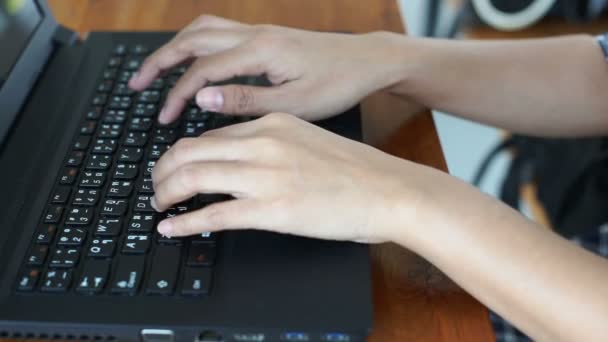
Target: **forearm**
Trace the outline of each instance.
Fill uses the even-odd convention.
[[[491,308],[511,321],[537,340],[548,340],[591,341],[604,340],[608,335],[608,261],[590,253],[547,230],[532,223],[513,210],[464,183],[437,171],[424,168],[422,178],[430,177],[425,184],[433,184],[433,188],[421,195],[416,215],[412,216],[409,208],[408,219],[415,217],[415,221],[404,225],[409,228],[396,230],[395,240],[429,260],[470,293]]]
[[[403,67],[403,80],[390,89],[394,92],[414,100],[429,107],[516,132],[535,135],[554,136],[574,136],[603,134],[608,133],[608,66],[595,39],[589,36],[578,35],[558,38],[486,42],[476,41],[453,41],[429,39],[401,38],[400,42]]]

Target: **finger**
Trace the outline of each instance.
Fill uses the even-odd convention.
[[[168,150],[157,162],[152,172],[152,178],[154,183],[159,183],[181,166],[195,162],[201,162],[220,161],[224,162],[233,161],[245,161],[250,160],[253,154],[244,146],[244,142],[233,138],[217,136],[208,136],[210,137],[190,138],[185,138],[181,139]]]
[[[163,211],[175,204],[188,199],[199,193],[217,193],[228,194],[238,197],[244,197],[250,195],[255,188],[260,184],[259,180],[264,179],[264,171],[260,168],[255,167],[236,162],[200,162],[184,165],[176,169],[175,172],[166,177],[162,181],[153,184],[155,193],[152,202],[156,210]]]
[[[247,39],[247,35],[245,31],[241,31],[217,29],[203,29],[195,31],[191,31],[175,37],[171,41],[160,48],[151,55],[145,60],[137,73],[135,73],[129,82],[129,86],[134,89],[140,91],[144,89],[163,72],[191,58],[208,55],[229,49],[240,44]]]
[[[243,28],[248,27],[248,25],[231,20],[226,19],[221,17],[210,15],[201,15],[185,27],[177,34],[178,36],[188,32],[196,31],[202,29],[232,29]]]
[[[159,233],[168,236],[185,236],[192,235],[203,232],[209,232],[222,230],[241,229],[262,229],[273,230],[281,226],[284,221],[283,217],[286,216],[276,207],[256,199],[237,199],[213,204],[202,209],[192,212],[176,216],[172,218],[161,221],[157,228]]]
[[[168,95],[163,108],[159,116],[160,123],[167,123],[176,119],[180,114],[188,101],[202,88],[210,82],[216,82],[225,80],[240,75],[255,75],[264,73],[264,61],[259,53],[256,53],[246,48],[237,48],[201,58],[196,61],[180,79]]]
[[[298,94],[298,86],[294,83],[287,83],[277,86],[265,87],[242,85],[213,86],[202,88],[196,95],[196,104],[204,110],[234,115],[263,115],[270,112],[279,111],[290,112],[297,102],[295,101]]]

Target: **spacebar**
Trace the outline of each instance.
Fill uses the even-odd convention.
[[[175,289],[177,274],[179,267],[179,263],[181,252],[181,246],[162,245],[157,247],[154,257],[146,289],[146,294],[167,295],[171,295]]]

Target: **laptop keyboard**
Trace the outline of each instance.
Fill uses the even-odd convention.
[[[210,294],[218,237],[210,232],[184,238],[167,238],[157,233],[156,226],[163,219],[184,213],[227,198],[222,195],[201,195],[173,207],[162,213],[155,212],[150,205],[150,198],[153,194],[151,172],[158,159],[181,137],[195,137],[207,130],[246,120],[202,111],[191,102],[179,120],[169,125],[160,125],[156,119],[159,107],[167,93],[184,71],[186,67],[178,67],[157,80],[145,91],[136,94],[126,86],[133,72],[139,68],[149,49],[142,45],[116,45],[91,98],[89,110],[85,113],[57,178],[55,186],[31,243],[15,288],[19,292],[70,293],[86,295],[152,295],[197,296]]]

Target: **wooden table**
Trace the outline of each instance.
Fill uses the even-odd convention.
[[[60,23],[83,34],[95,30],[179,30],[201,13],[214,14],[249,23],[270,23],[316,30],[361,32],[384,30],[403,33],[404,29],[395,0],[369,0],[363,1],[341,0],[137,0],[50,0],[50,5]],[[492,341],[494,337],[489,324],[487,310],[423,259],[395,245],[386,244],[373,247],[373,271],[375,314],[374,329],[369,341],[376,342],[403,341]],[[375,94],[363,102],[365,137],[367,142],[395,155],[446,170],[446,166],[430,112],[386,94]]]

